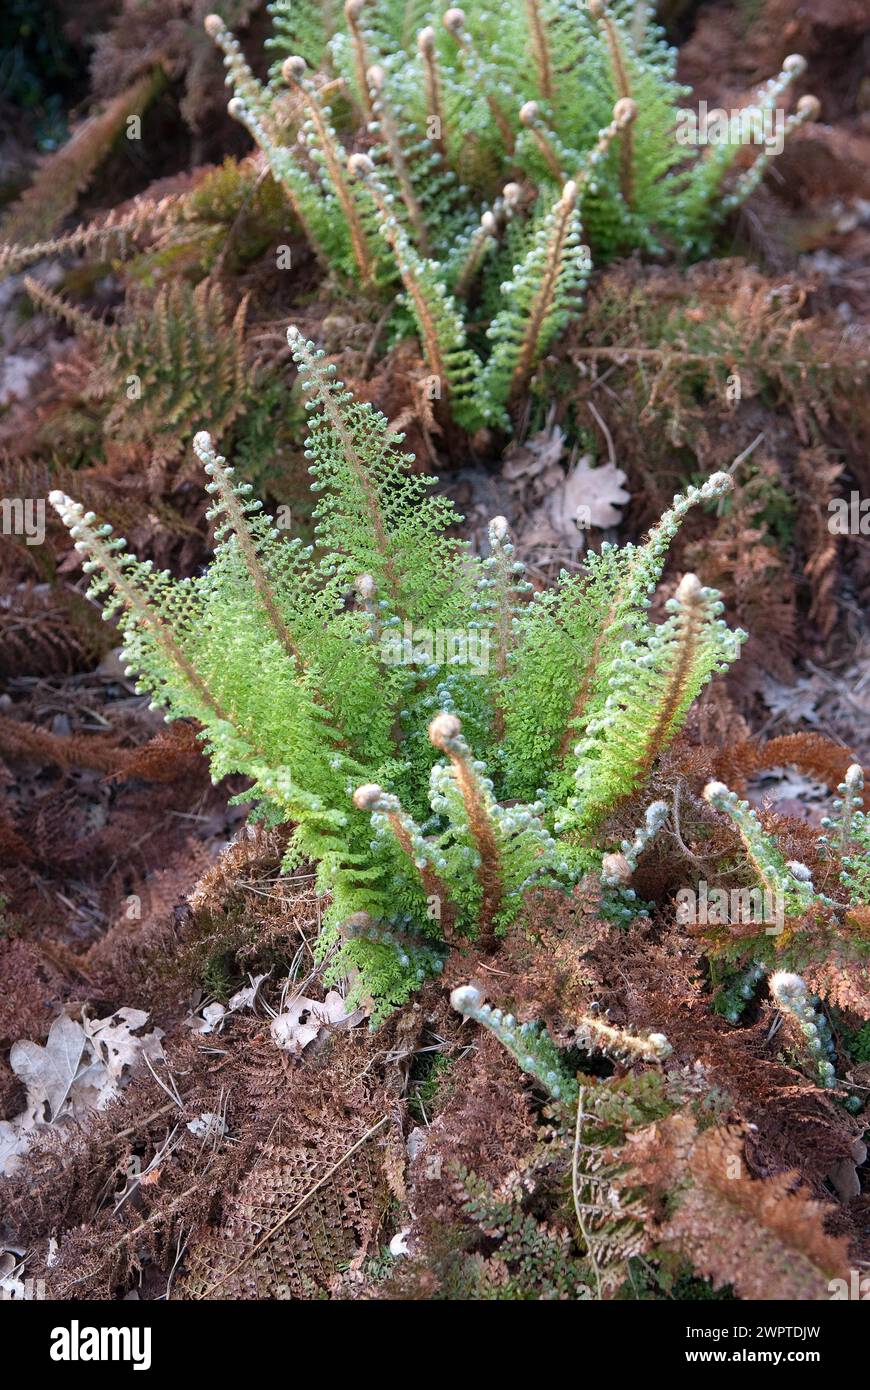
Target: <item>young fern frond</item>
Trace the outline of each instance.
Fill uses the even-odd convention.
[[[454,715],[441,713],[429,725],[429,737],[434,746],[447,755],[449,765],[436,764],[431,773],[431,800],[434,811],[447,817],[449,827],[441,841],[450,881],[463,884],[462,897],[470,904],[475,940],[481,949],[492,949],[497,934],[501,934],[515,917],[525,890],[533,884],[570,875],[557,845],[541,819],[545,803],[504,807],[493,798],[493,780],[486,775],[486,766],[474,758],[462,732],[461,721]]]
[[[585,831],[643,779],[708,671],[725,658],[731,638],[692,608],[716,606],[706,591],[684,592],[672,619],[651,629],[636,584],[660,573],[664,542],[690,501],[682,499],[644,548],[609,552],[595,576],[564,578],[554,595],[525,604],[527,589],[501,518],[492,523],[490,556],[483,562],[447,533],[457,519],[448,501],[430,494],[430,480],[412,473],[384,417],[351,397],[313,346],[293,330],[287,335],[309,400],[307,454],[317,494],[315,549],[277,531],[202,431],[195,447],[207,470],[217,548],[209,570],[181,582],[132,558],[93,517],[60,493],[52,496],[86,561],[94,595],[121,622],[125,658],[143,690],[172,717],[199,720],[215,778],[240,772],[252,780],[246,796],[268,820],[293,822],[286,864],[316,863],[318,890],[330,896],[316,950],[331,980],[354,972],[354,994],[380,1018],[441,966],[448,943],[471,938],[478,952],[490,952],[521,911],[529,887],[570,888],[584,855],[596,863],[599,853]],[[589,729],[588,806],[565,812],[560,737],[573,695],[572,678],[548,707],[545,684],[517,681],[517,673],[563,655],[561,636],[593,635],[613,605],[647,659],[636,694],[616,679],[621,669],[604,643],[609,666],[592,676],[619,698],[616,734]],[[432,634],[462,637],[458,653],[441,657]],[[468,659],[473,637],[484,654],[494,633],[494,661]],[[493,770],[472,755],[464,727]],[[620,585],[637,601],[629,614]],[[569,837],[556,828],[569,814]],[[644,847],[637,835],[625,855]]]
[[[631,78],[629,53],[623,37],[607,8],[606,0],[589,0],[588,9],[591,16],[600,23],[605,34],[612,67],[613,80],[619,101],[629,103],[636,110]],[[632,209],[634,194],[634,141],[631,121],[625,121],[620,136],[620,191],[627,208]]]
[[[724,670],[737,657],[744,634],[731,632],[717,615],[723,607],[716,590],[704,589],[695,575],[686,575],[667,606],[671,616],[658,627],[649,626],[622,642],[619,656],[610,665],[607,696],[600,711],[587,719],[584,735],[576,747],[576,795],[568,799],[566,816],[558,823],[564,829],[594,827],[620,797],[626,796],[645,780],[652,766],[682,722],[689,707],[715,672]]]
[[[515,135],[513,126],[505,108],[504,99],[498,89],[500,85],[494,69],[481,58],[466,27],[466,17],[464,11],[455,7],[447,10],[443,17],[444,26],[457,43],[472,85],[483,93],[507,154],[513,155],[515,147]],[[505,94],[509,108],[513,104],[512,95]]]
[[[555,334],[560,331],[576,308],[576,298],[587,282],[591,267],[588,247],[581,243],[582,230],[577,202],[577,186],[569,181],[553,208],[543,217],[521,266],[515,267],[513,280],[502,286],[502,293],[509,303],[495,318],[487,333],[494,346],[479,383],[478,398],[484,418],[499,417],[507,421],[507,410],[516,409],[533,371]]]
[[[741,206],[758,185],[773,156],[770,150],[764,150],[757,157],[751,166],[736,182],[732,191],[723,197],[721,206],[723,215]],[[821,109],[820,101],[815,96],[808,94],[799,98],[795,112],[786,119],[783,132],[784,139],[805,124],[811,123],[817,120]]]
[[[158,600],[164,576],[155,575],[150,562],[141,563],[125,553],[126,541],[113,536],[113,529],[62,492],[54,491],[49,494],[49,501],[70,531],[76,549],[86,556],[83,568],[91,577],[89,595],[102,602],[104,616],[107,620],[121,612],[149,636],[162,653],[165,662],[158,697],[172,709],[177,697],[177,690],[173,690],[173,678],[182,680],[193,699],[192,713],[203,719],[213,718],[229,726],[229,716],[194,666],[179,642],[169,617],[162,612]]]
[[[300,225],[312,250],[324,266],[348,264],[352,253],[346,226],[341,220],[338,204],[331,190],[321,189],[300,164],[291,150],[277,143],[254,109],[248,106],[242,97],[234,97],[228,105],[228,113],[244,126],[265,156],[275,181],[282,189],[292,210]]]
[[[518,1024],[514,1016],[486,1004],[480,991],[472,985],[465,985],[453,990],[450,997],[452,1007],[466,1019],[472,1019],[492,1032],[515,1058],[520,1068],[541,1083],[553,1099],[574,1103],[578,1092],[577,1084],[545,1029],[533,1022]]]
[[[478,606],[480,615],[492,617],[494,632],[494,673],[496,685],[494,697],[494,734],[498,743],[504,739],[505,712],[502,704],[510,657],[515,643],[521,597],[532,593],[532,586],[525,578],[525,566],[514,558],[515,551],[511,541],[507,522],[504,517],[496,517],[489,524],[490,555],[481,566],[485,572],[478,585],[481,595]]]
[[[426,26],[418,33],[417,44],[423,67],[426,104],[425,120],[426,134],[433,143],[442,159],[446,159],[447,151],[445,136],[445,119],[441,75],[439,71],[434,27]]]
[[[411,228],[416,238],[422,258],[430,258],[431,249],[422,209],[415,193],[400,136],[395,115],[391,107],[387,93],[385,73],[381,66],[376,65],[368,69],[366,76],[370,90],[372,115],[370,129],[382,135],[388,157],[399,186],[401,197],[406,209]]]
[[[410,457],[397,452],[402,437],[390,432],[385,416],[355,402],[314,344],[305,341],[295,328],[288,330],[288,340],[307,395],[310,433],[305,442],[313,490],[321,494],[315,511],[317,541],[328,553],[333,572],[351,586],[361,573],[370,576],[381,596],[382,610],[397,619],[413,613],[419,622],[434,622],[441,616],[446,620],[451,600],[460,599],[467,586],[459,571],[458,546],[443,534],[456,517],[449,500],[431,495],[434,478],[409,472]]]
[[[344,11],[353,50],[356,79],[356,88],[366,122],[370,123],[374,118],[374,106],[370,90],[369,71],[370,57],[360,23],[364,7],[364,0],[346,0]]]
[[[427,902],[434,908],[445,940],[451,940],[451,929],[455,916],[455,906],[451,900],[448,887],[440,874],[447,869],[447,862],[436,845],[425,838],[419,826],[402,808],[398,797],[385,792],[378,784],[365,784],[354,791],[353,801],[358,810],[370,812],[373,831],[378,835],[387,830],[393,835],[400,848],[418,871]]]
[[[704,789],[704,797],[712,807],[727,815],[737,829],[753,874],[762,890],[778,901],[783,901],[786,917],[802,916],[817,898],[812,880],[804,865],[786,862],[773,837],[767,835],[747,801],[741,800],[722,783],[710,781]]]
[[[678,495],[643,544],[617,548],[605,543],[598,555],[588,555],[588,577],[566,577],[558,588],[538,594],[518,617],[518,638],[504,693],[506,761],[511,773],[511,794],[526,797],[548,782],[558,805],[572,794],[575,767],[571,754],[591,718],[602,709],[608,697],[615,663],[621,659],[621,644],[628,637],[648,631],[646,613],[663,570],[668,548],[688,511],[698,503],[724,495],[734,486],[729,474],[716,473],[703,484]]]
[[[455,298],[460,300],[467,297],[481,273],[486,259],[496,248],[505,228],[516,212],[521,196],[521,189],[516,183],[507,183],[491,207],[483,212],[479,225],[459,238],[445,266],[445,279]]]
[[[391,247],[420,336],[424,357],[442,392],[448,397],[457,423],[473,428],[478,422],[471,394],[475,375],[479,370],[477,359],[466,343],[463,321],[433,262],[424,260],[419,256],[391,209],[388,191],[378,177],[373,163],[367,155],[351,155],[350,168],[369,190],[378,210],[383,235]]]
[[[824,830],[835,830],[834,842],[841,856],[847,852],[863,820],[863,798],[865,781],[862,765],[853,764],[848,767],[843,783],[838,786],[840,797],[834,800],[833,807],[838,814],[836,821],[829,817],[823,818],[821,824]]]
[[[554,95],[554,71],[547,28],[539,0],[525,0],[525,7],[537,72],[538,87],[543,98],[548,102],[552,100]]]
[[[707,144],[702,157],[677,176],[683,187],[683,231],[697,251],[703,253],[709,250],[713,230],[719,221],[744,203],[760,182],[774,154],[768,143],[765,121],[777,111],[777,105],[788,89],[806,71],[806,61],[796,53],[785,58],[781,71],[758,92],[756,99],[740,112],[749,135],[764,137],[753,160],[729,187],[726,183],[743,144],[730,138]],[[816,97],[809,96],[800,98],[796,111],[783,122],[782,142],[802,124],[817,119],[820,107]],[[686,123],[690,134],[696,118],[693,111],[680,112],[681,123]]]
[[[279,608],[273,588],[263,564],[249,518],[262,509],[262,502],[250,498],[251,484],[234,482],[234,471],[214,449],[211,436],[202,430],[194,438],[193,447],[210,480],[205,490],[215,496],[214,504],[206,514],[210,521],[225,515],[226,521],[215,531],[215,539],[221,541],[227,532],[232,532],[241,551],[258,596],[276,635],[288,657],[304,669],[304,661]]]
[[[524,128],[530,132],[542,156],[548,172],[557,183],[564,184],[568,178],[566,167],[569,161],[565,157],[567,152],[562,149],[557,150],[553,133],[546,126],[542,118],[539,104],[535,101],[526,101],[520,109],[518,114],[520,122]]]
[[[316,86],[307,75],[307,65],[301,56],[296,55],[287,59],[282,67],[282,74],[286,83],[303,96],[311,127],[310,138],[313,147],[320,155],[349,232],[351,247],[363,285],[373,284],[375,276],[375,259],[363,221],[357,195],[348,181],[345,170],[344,152],[338,141],[336,130],[331,123],[331,109],[323,103]]]
[[[450,769],[433,768],[433,796],[436,809],[445,811],[451,822],[466,831],[470,844],[461,844],[460,849],[470,856],[475,866],[480,891],[478,912],[482,945],[492,945],[495,927],[503,908],[504,886],[499,837],[493,823],[494,802],[491,795],[492,784],[481,778],[481,768],[474,765],[470,749],[462,736],[460,720],[453,715],[440,713],[429,727],[429,737],[435,747],[446,754],[451,765]]]
[[[255,76],[244,57],[240,44],[219,15],[210,13],[203,21],[206,32],[221,51],[226,72],[225,85],[232,87],[235,96],[243,102],[246,110],[252,113],[263,127],[273,144],[279,143],[278,131],[271,117],[271,104],[268,91]]]
[[[777,971],[769,977],[770,991],[779,1009],[786,1015],[794,1019],[801,1033],[821,1085],[825,1087],[836,1086],[836,1078],[834,1061],[836,1054],[830,1027],[826,1018],[810,995],[805,982],[798,974],[784,971]]]
[[[513,1015],[486,1004],[479,989],[467,984],[451,991],[451,1005],[456,1011],[486,1027],[515,1058],[520,1068],[539,1081],[553,1098],[571,1105],[576,1103],[578,1087],[562,1056],[544,1028],[536,1022],[519,1024]],[[661,1062],[671,1055],[673,1049],[664,1034],[637,1035],[588,1015],[580,1015],[577,1019],[577,1045],[589,1051],[598,1050],[628,1064],[641,1061]]]
[[[655,837],[667,819],[669,807],[662,801],[654,801],[647,809],[643,825],[636,828],[631,840],[623,840],[619,852],[605,854],[602,858],[601,869],[601,882],[606,887],[623,887],[629,883],[640,855]]]

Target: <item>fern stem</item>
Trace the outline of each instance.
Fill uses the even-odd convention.
[[[519,118],[522,125],[531,132],[552,175],[557,182],[564,185],[567,175],[560,162],[542,119],[539,104],[535,101],[528,101],[520,108]]]
[[[221,503],[237,540],[250,576],[271,625],[285,653],[301,672],[305,670],[305,662],[299,649],[295,643],[279,607],[271,584],[260,559],[247,519],[244,506],[240,501],[236,487],[231,480],[232,470],[226,466],[226,460],[215,451],[211,437],[207,432],[201,431],[194,437],[193,448],[204,466],[205,471],[215,482]]]
[[[674,497],[672,506],[650,531],[645,542],[633,550],[630,561],[610,604],[607,615],[600,626],[591,652],[585,665],[560,744],[560,755],[563,759],[572,751],[576,738],[575,726],[582,716],[591,691],[604,647],[618,644],[622,640],[629,617],[640,607],[649,606],[648,594],[660,578],[668,548],[689,509],[699,502],[721,497],[733,489],[733,478],[727,473],[717,472],[699,487],[693,487]]]
[[[509,656],[515,642],[514,619],[514,596],[529,592],[531,587],[523,577],[524,569],[522,564],[514,559],[514,550],[506,518],[499,516],[490,521],[488,531],[491,553],[484,565],[488,572],[486,581],[487,607],[492,615],[495,636],[494,668],[497,681],[494,696],[493,732],[497,741],[501,742],[505,732],[505,712],[502,702],[504,695],[502,687],[508,673]]]
[[[431,251],[428,234],[420,205],[413,188],[407,163],[402,147],[397,125],[386,90],[386,74],[379,64],[368,69],[367,77],[371,88],[375,94],[372,104],[373,117],[377,122],[384,139],[389,160],[397,179],[401,196],[416,236],[420,251],[427,258]]]
[[[286,197],[314,254],[324,267],[329,265],[329,257],[300,196],[300,188],[305,189],[310,197],[315,191],[315,186],[306,173],[296,162],[288,149],[275,143],[270,132],[260,119],[258,113],[248,106],[242,97],[236,96],[229,101],[227,109],[230,116],[244,125],[266,158],[267,166]]]
[[[582,1014],[576,1017],[576,1044],[587,1050],[597,1049],[622,1061],[662,1061],[672,1054],[672,1047],[663,1033],[651,1033],[645,1036],[632,1033],[593,1016]]]
[[[367,72],[369,61],[365,40],[359,24],[364,7],[364,0],[346,0],[344,11],[350,34],[354,55],[354,64],[361,104],[366,122],[370,122],[375,118],[367,80]]]
[[[493,207],[482,214],[479,227],[473,233],[463,262],[453,287],[454,297],[460,300],[465,299],[477,275],[491,242],[497,242],[501,228],[513,215],[519,202],[520,188],[516,183],[507,183],[500,197],[496,199]]]
[[[313,83],[306,76],[306,61],[297,55],[287,59],[281,68],[284,80],[301,93],[316,133],[330,179],[345,218],[355,259],[364,283],[371,284],[374,278],[374,262],[356,203],[345,175],[343,156]]]
[[[456,782],[463,799],[470,832],[476,846],[479,858],[477,874],[482,893],[478,943],[483,950],[492,950],[495,944],[495,922],[503,900],[501,860],[497,843],[481,794],[476,773],[470,764],[470,751],[461,734],[461,721],[453,714],[441,713],[429,724],[429,736],[433,745],[446,754],[451,764]]]
[[[435,44],[435,30],[430,26],[426,26],[419,32],[417,42],[423,65],[427,115],[427,135],[444,160],[446,160],[445,120],[444,116],[440,74],[438,66]]]
[[[666,743],[675,716],[681,705],[694,664],[705,623],[706,613],[702,586],[696,574],[686,573],[678,586],[675,597],[680,606],[677,621],[677,640],[676,657],[669,674],[668,683],[653,726],[648,736],[644,753],[638,765],[638,773],[641,777],[649,772]]]
[[[219,15],[211,13],[204,18],[203,24],[206,32],[223,54],[223,59],[226,72],[226,82],[266,127],[270,126],[270,110],[265,91],[246,61],[238,41]]]
[[[232,722],[180,646],[169,628],[125,573],[123,562],[117,558],[117,553],[125,548],[125,541],[110,539],[111,528],[105,526],[96,528],[97,518],[92,512],[85,512],[82,506],[60,491],[52,491],[48,500],[58,513],[73,537],[76,549],[87,555],[92,566],[102,569],[125,607],[157,640],[170,662],[181,674],[202,703],[216,719],[228,723]]]
[[[620,99],[632,101],[632,91],[628,70],[619,35],[606,7],[605,0],[589,0],[588,9],[591,16],[600,22],[604,31],[610,55],[614,81]],[[633,134],[630,120],[621,128],[620,169],[620,189],[626,206],[631,208],[633,197]]]
[[[621,98],[614,104],[613,117],[610,123],[600,131],[596,143],[586,158],[583,168],[574,175],[581,198],[593,176],[596,167],[606,154],[615,136],[625,129],[635,120],[637,113],[636,103],[631,98]]]
[[[447,941],[454,917],[454,908],[450,901],[446,884],[429,862],[431,850],[415,822],[402,808],[398,798],[386,792],[376,783],[359,786],[353,794],[353,803],[358,810],[369,812],[374,817],[383,816],[398,844],[417,871],[426,897],[437,901],[441,912],[440,922]]]
[[[769,150],[763,148],[750,167],[740,176],[732,191],[722,200],[722,208],[725,213],[741,205],[760,182],[765,170],[773,157]],[[783,132],[784,140],[802,125],[816,121],[820,112],[820,102],[814,95],[805,95],[799,99],[795,112],[787,118]]]
[[[315,385],[318,399],[341,445],[345,459],[353,471],[364,495],[366,508],[379,553],[383,561],[391,598],[399,607],[401,591],[377,491],[334,399],[333,392],[339,384],[327,381],[320,369],[313,345],[307,342],[294,325],[287,329],[287,340],[295,359],[304,366],[305,371]]]
[[[473,233],[466,257],[453,288],[456,299],[465,299],[476,277],[487,251],[490,242],[495,242],[497,238],[497,226],[494,214],[491,210],[487,210],[482,214],[479,227]]]
[[[563,261],[567,238],[570,232],[577,201],[577,185],[570,180],[564,187],[560,198],[554,209],[554,223],[548,246],[545,272],[526,325],[515,367],[512,374],[508,397],[508,407],[515,406],[527,383],[533,369],[542,327],[551,308]]]
[[[430,308],[415,271],[418,258],[406,235],[391,211],[387,201],[387,191],[376,175],[374,166],[368,156],[357,154],[350,157],[349,166],[355,174],[363,180],[378,208],[385,237],[395,256],[404,287],[413,304],[416,319],[420,330],[424,355],[432,371],[439,379],[446,394],[449,389],[448,376],[435,323]]]
[[[93,224],[78,227],[55,238],[27,244],[0,244],[0,276],[12,275],[49,256],[59,256],[70,251],[80,252],[97,250],[101,258],[105,258],[109,245],[115,244],[119,256],[125,256],[129,242],[138,235],[147,231],[153,236],[172,223],[172,212],[184,201],[176,195],[168,195],[161,199],[152,201],[142,196],[128,209],[112,210]]]
[[[105,323],[85,311],[80,310],[31,276],[25,276],[23,282],[24,287],[30,298],[73,329],[77,335],[108,338],[111,333]]]
[[[546,27],[540,8],[539,0],[524,0],[538,75],[538,82],[542,96],[547,100],[552,100],[554,94],[553,73]]]
[[[476,49],[465,27],[466,18],[464,12],[458,8],[451,8],[446,11],[443,18],[445,26],[450,34],[455,38],[462,51],[474,83],[480,87],[500,134],[503,143],[508,154],[513,155],[515,148],[515,142],[513,128],[504,109],[493,92],[487,78],[487,70]]]

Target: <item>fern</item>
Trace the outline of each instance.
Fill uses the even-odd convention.
[[[266,82],[260,81],[221,16],[206,15],[204,27],[223,55],[232,115],[245,126],[310,247],[342,293],[359,284],[367,298],[397,298],[399,307],[385,310],[395,335],[416,329],[428,368],[436,416],[473,432],[485,424],[509,429],[520,416],[540,363],[568,324],[582,313],[582,293],[593,265],[635,249],[693,257],[708,252],[720,223],[755,188],[772,156],[762,145],[749,165],[736,173],[737,144],[716,145],[704,152],[677,139],[686,91],[674,80],[675,56],[645,4],[598,0],[585,7],[562,0],[526,0],[504,16],[476,3],[466,11],[451,7],[435,25],[423,4],[327,0],[275,1],[269,52],[277,56]],[[0,266],[12,269],[31,263],[41,250],[122,247],[127,220],[120,219],[115,240],[83,228],[53,243],[42,237],[32,246],[16,223],[0,256]],[[166,238],[155,210],[155,230],[164,242],[151,269],[182,265],[188,253],[208,268],[222,241],[195,217],[184,233]],[[781,107],[806,64],[794,54],[756,97],[759,120]],[[816,99],[803,96],[784,124],[786,135],[818,113]],[[188,194],[177,197],[176,219],[183,225],[195,200]],[[240,215],[253,195],[241,178],[234,185]]]
[[[97,364],[90,387],[91,398],[109,405],[103,423],[104,435],[122,443],[148,442],[154,459],[161,462],[178,456],[187,446],[195,430],[208,418],[217,432],[222,435],[242,411],[254,384],[246,356],[244,329],[247,302],[243,298],[232,317],[219,285],[207,279],[194,288],[185,280],[173,280],[152,295],[142,291],[129,296],[122,320],[110,326],[78,309],[35,279],[25,277],[24,285],[33,301],[73,327],[81,339],[97,351]]]
[[[740,176],[732,175],[737,146],[716,146],[708,158],[674,138],[685,90],[674,79],[674,56],[646,6],[594,0],[587,8],[554,0],[530,0],[497,17],[481,5],[447,10],[440,25],[426,23],[425,5],[306,2],[297,7],[274,3],[271,51],[286,54],[266,87],[256,80],[224,22],[210,15],[205,25],[224,53],[228,81],[236,92],[230,107],[260,147],[315,251],[332,272],[380,294],[401,281],[442,410],[470,431],[485,423],[507,427],[520,409],[536,366],[554,339],[578,313],[592,261],[637,248],[659,253],[666,244],[693,256],[708,249],[719,222],[750,193],[770,159],[766,148]],[[316,68],[337,73],[358,111],[363,130],[338,133]],[[760,113],[772,111],[805,65],[794,55],[757,98]],[[510,221],[512,269],[506,276],[497,248]],[[818,105],[803,97],[786,131],[813,117]],[[371,152],[350,157],[356,182],[348,177],[346,150],[363,134]],[[478,296],[490,320],[484,337],[471,330]],[[278,75],[299,100],[286,107]],[[378,248],[378,228],[391,254]]]
[[[739,1016],[742,1005],[767,969],[774,968],[779,972],[770,979],[771,990],[780,1006],[794,1014],[814,1048],[819,1039],[804,1026],[814,1025],[824,1046],[813,1051],[824,1086],[833,1083],[832,1049],[827,1033],[806,998],[808,984],[831,1004],[852,1011],[860,1018],[870,1017],[870,937],[868,933],[867,890],[870,879],[870,841],[866,813],[859,809],[863,790],[863,771],[857,764],[850,767],[839,789],[842,796],[835,804],[837,818],[826,818],[818,847],[826,873],[826,893],[815,886],[810,870],[800,861],[787,860],[775,836],[764,828],[753,810],[720,782],[709,783],[703,792],[708,803],[731,820],[741,842],[746,868],[755,888],[776,908],[776,924],[731,936],[714,933],[707,946],[712,957],[740,961],[742,969],[724,990],[717,1006],[732,1020]]]
[[[215,555],[208,572],[181,582],[130,555],[108,527],[60,492],[51,495],[92,575],[91,593],[121,625],[126,660],[144,692],[172,718],[198,719],[215,777],[245,773],[261,816],[294,824],[287,863],[317,862],[319,888],[331,895],[319,946],[334,977],[355,968],[357,996],[371,999],[378,1018],[441,966],[447,943],[469,937],[485,952],[510,928],[532,883],[569,887],[584,856],[594,856],[591,824],[646,779],[705,678],[735,655],[735,638],[724,630],[711,595],[684,580],[676,614],[657,628],[646,619],[647,588],[660,569],[667,540],[690,502],[728,485],[720,478],[675,504],[674,512],[639,550],[606,552],[591,579],[587,624],[615,593],[617,619],[644,653],[645,677],[634,698],[619,682],[622,668],[605,641],[589,680],[619,687],[618,729],[610,736],[596,725],[582,746],[577,777],[590,792],[594,818],[567,796],[562,743],[575,709],[570,689],[541,712],[535,683],[525,689],[515,674],[546,651],[560,658],[551,638],[554,612],[587,602],[575,577],[531,604],[501,518],[491,528],[493,555],[482,561],[447,533],[457,519],[448,500],[431,494],[432,480],[413,473],[384,417],[352,398],[318,351],[291,328],[288,338],[308,396],[309,435],[305,444],[316,497],[314,547],[282,536],[204,432],[193,443],[208,476]],[[539,722],[534,760],[540,791],[508,806],[529,760],[511,761],[531,720]]]

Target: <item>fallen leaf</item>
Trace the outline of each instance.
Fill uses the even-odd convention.
[[[254,1008],[261,984],[267,979],[269,975],[265,974],[249,976],[250,984],[236,992],[228,1001],[227,1012],[231,1013],[246,1008]]]
[[[227,1125],[221,1116],[212,1112],[204,1112],[187,1123],[186,1127],[195,1137],[206,1138],[216,1138],[223,1137],[227,1132]]]
[[[343,1025],[350,1027],[363,1016],[361,1009],[349,1014],[345,1007],[345,1001],[337,991],[330,991],[322,1002],[299,995],[288,1007],[273,1019],[271,1027],[272,1038],[280,1049],[297,1056],[316,1038],[322,1027]]]
[[[102,1109],[140,1067],[145,1057],[157,1060],[162,1054],[160,1029],[142,1033],[150,1015],[140,1010],[122,1008],[105,1019],[77,1021],[64,1013],[53,1021],[44,1046],[30,1040],[18,1040],[9,1051],[10,1066],[28,1088],[25,1108],[11,1120],[0,1122],[0,1173],[9,1174],[15,1170],[38,1128],[66,1117],[76,1118],[93,1109]]]
[[[9,1056],[10,1066],[27,1087],[29,1102],[47,1106],[44,1118],[48,1121],[56,1119],[64,1104],[79,1072],[88,1043],[87,1035],[81,1025],[64,1014],[52,1023],[45,1046],[26,1040],[14,1043]]]
[[[147,1023],[150,1016],[147,1012],[124,1007],[104,1020],[85,1020],[85,1031],[91,1039],[110,1079],[115,1083],[127,1078],[145,1056],[152,1061],[158,1060],[163,1055],[160,1040],[162,1034],[157,1029],[144,1036],[136,1035]]]
[[[521,478],[530,479],[559,463],[564,452],[565,440],[564,432],[556,425],[549,429],[542,430],[530,437],[523,444],[511,443],[505,451],[502,472],[503,478],[508,481],[515,481]]]
[[[625,489],[626,473],[611,463],[592,467],[589,456],[583,455],[569,473],[560,492],[555,493],[550,501],[550,515],[555,528],[569,537],[576,532],[578,527],[604,529],[618,525],[622,518],[622,509],[630,500],[630,493]]]

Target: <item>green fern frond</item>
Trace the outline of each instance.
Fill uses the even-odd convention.
[[[646,619],[647,590],[660,573],[666,545],[688,505],[722,486],[715,482],[681,499],[643,547],[607,552],[588,580],[565,577],[555,595],[527,602],[529,588],[500,518],[490,527],[491,555],[483,561],[448,534],[457,519],[448,500],[431,494],[431,480],[413,473],[383,415],[354,400],[313,345],[290,329],[289,340],[309,402],[307,454],[317,496],[315,546],[286,538],[201,431],[193,447],[205,467],[215,533],[215,557],[206,573],[181,581],[131,557],[107,527],[62,494],[51,495],[85,559],[93,596],[121,627],[124,656],[142,691],[170,717],[198,720],[215,778],[242,772],[251,782],[244,795],[270,823],[292,822],[286,866],[316,863],[318,890],[330,897],[316,951],[331,980],[354,971],[354,995],[379,1019],[442,965],[447,944],[469,938],[485,953],[515,920],[532,885],[568,890],[584,857],[598,854],[586,833],[628,792],[642,784],[706,676],[732,656],[736,641],[717,617],[715,596],[684,579],[672,617],[656,629]],[[644,660],[635,691],[624,680],[626,652],[613,653],[610,628],[588,677],[607,717],[587,720],[577,781],[584,796],[565,809],[563,790],[573,771],[560,745],[577,692],[576,662],[541,718],[542,691],[581,629],[591,637],[610,612],[610,624]],[[541,663],[543,685],[517,677]],[[639,853],[646,841],[637,835],[625,853]],[[515,796],[532,777],[532,795]]]

